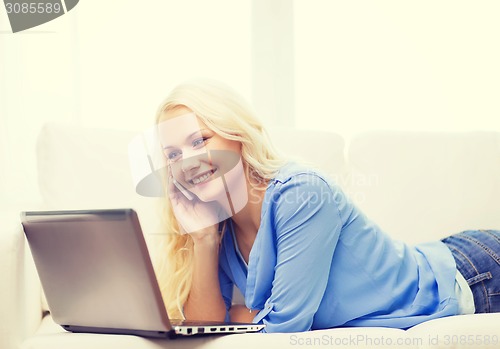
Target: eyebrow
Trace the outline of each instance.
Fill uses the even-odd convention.
[[[196,133],[200,133],[201,134],[202,132],[208,130],[205,128],[201,129],[200,129],[192,133],[188,136],[186,137],[187,139],[193,137],[193,135],[198,134]],[[172,148],[172,146],[168,145],[167,146],[163,146],[164,151],[165,149]]]

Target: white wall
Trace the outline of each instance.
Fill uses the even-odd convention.
[[[77,96],[75,88],[76,71],[74,64],[75,54],[72,49],[74,36],[72,28],[74,19],[68,15],[48,23],[39,29],[15,34],[11,33],[3,5],[0,9],[0,157],[0,203],[10,207],[16,201],[22,202],[37,200],[38,196],[36,177],[36,137],[42,124],[49,121],[71,121],[74,115]]]
[[[296,0],[294,12],[295,26],[295,73],[297,126],[314,129],[328,129],[348,136],[354,133],[374,129],[404,129],[438,131],[493,130],[500,131],[500,83],[500,41],[500,1],[490,0],[477,2],[449,0],[434,1],[366,0],[341,1],[319,0]]]
[[[151,126],[157,106],[173,87],[182,81],[195,77],[217,78],[233,86],[247,98],[251,99],[250,15],[251,9],[250,0],[210,0],[167,1],[161,0],[144,2],[121,1],[99,2],[100,6],[91,1],[82,1],[75,10],[78,16],[78,43],[79,75],[81,90],[81,123],[87,126],[101,125],[105,127],[135,129]],[[96,8],[102,9],[96,14]]]
[[[195,77],[215,78],[231,85],[247,98],[251,100],[251,0],[185,0],[156,0],[145,3],[129,0],[82,1],[69,13],[55,20],[24,32],[11,34],[5,10],[0,6],[0,208],[39,200],[36,170],[36,138],[43,123],[53,121],[64,121],[77,123],[85,127],[102,127],[142,131],[152,124],[157,106],[173,87],[184,80]]]

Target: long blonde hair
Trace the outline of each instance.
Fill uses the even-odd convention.
[[[180,85],[173,89],[168,97],[160,104],[156,116],[156,123],[161,122],[164,113],[181,107],[186,107],[192,111],[214,132],[224,138],[240,142],[242,146],[242,160],[247,178],[264,181],[273,178],[277,170],[284,164],[284,160],[276,151],[271,144],[268,135],[260,122],[255,116],[253,111],[241,97],[228,87],[218,82],[206,80],[195,80]],[[184,318],[182,309],[191,289],[193,270],[193,240],[189,234],[181,234],[169,200],[166,196],[162,201],[162,219],[161,230],[165,237],[156,265],[158,281],[169,317],[180,319]]]

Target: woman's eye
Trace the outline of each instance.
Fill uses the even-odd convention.
[[[203,145],[204,145],[208,138],[204,137],[200,138],[199,138],[193,141],[193,147],[199,147]]]
[[[180,157],[181,153],[180,151],[169,151],[171,152],[167,152],[166,155],[168,159],[174,161],[178,159]]]

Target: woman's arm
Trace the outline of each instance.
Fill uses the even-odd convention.
[[[253,320],[255,316],[259,311],[260,310],[252,310],[248,309],[245,305],[239,304],[237,304],[232,306],[229,312],[230,316],[230,321],[232,322],[236,322],[251,323]]]
[[[188,298],[184,306],[184,314],[187,320],[193,320],[224,321],[226,314],[226,307],[221,293],[218,274],[218,258],[220,235],[215,227],[211,227],[209,231],[202,234],[197,232],[191,235],[194,241],[194,267],[192,285]]]
[[[313,175],[298,175],[282,185],[275,200],[268,210],[274,217],[276,260],[274,267],[271,295],[266,301],[264,309],[257,314],[253,321],[266,324],[265,332],[298,332],[310,330],[316,313],[324,295],[328,280],[333,256],[339,237],[342,224],[339,207],[345,204],[342,196],[338,196],[326,182],[320,178]]]

